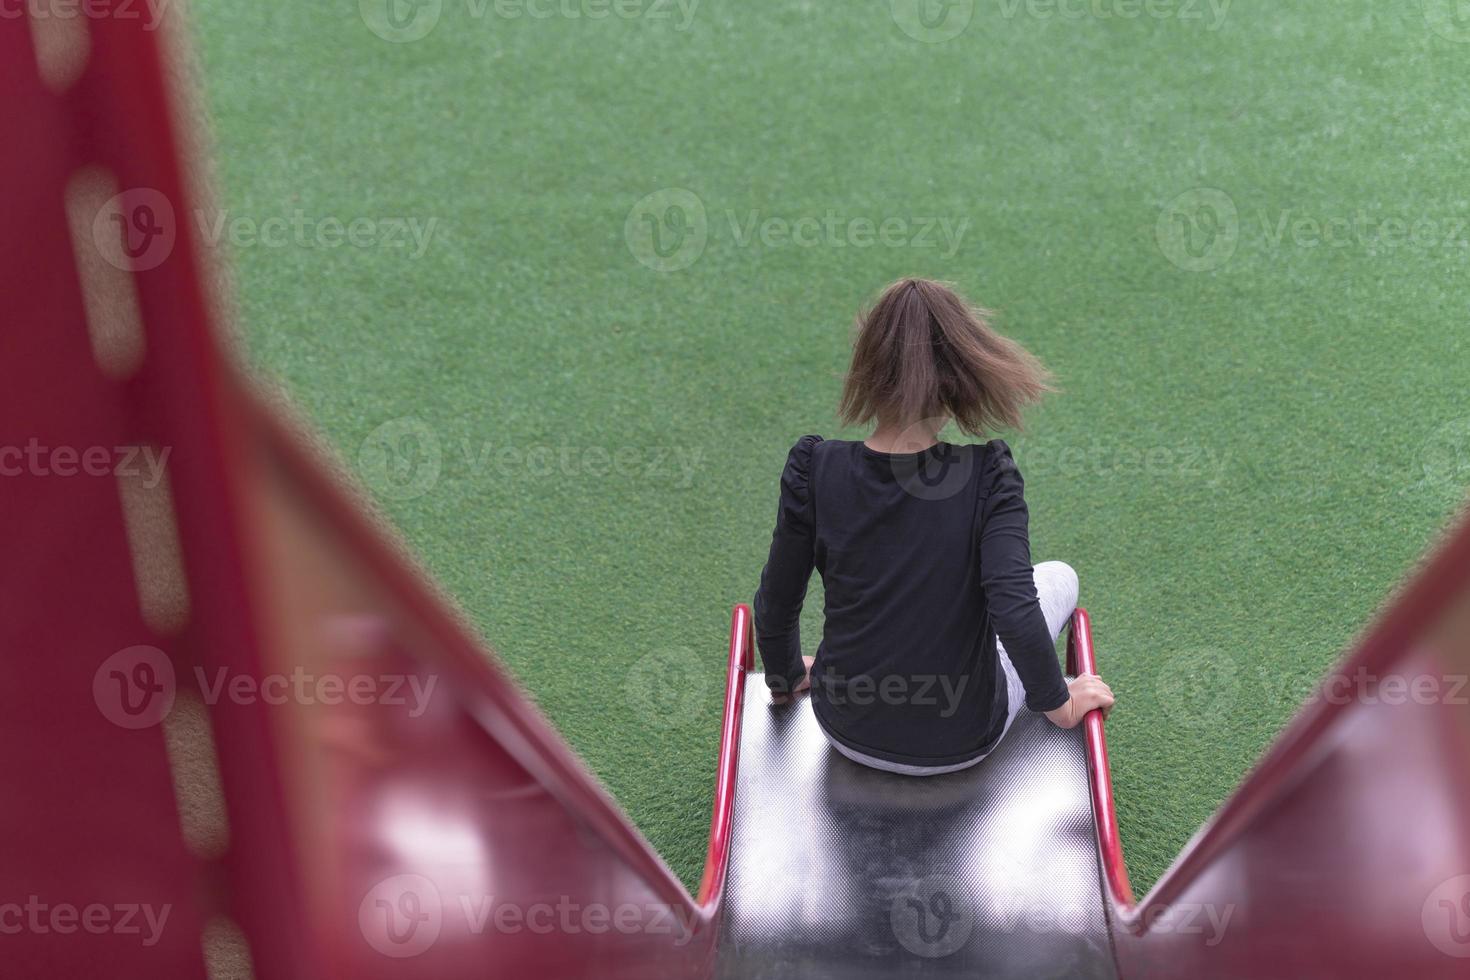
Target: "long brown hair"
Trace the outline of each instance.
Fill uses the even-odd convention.
[[[887,287],[872,308],[860,316],[850,369],[846,377],[839,413],[844,424],[859,425],[875,420],[880,424],[911,425],[922,420],[948,415],[962,431],[977,437],[998,427],[1020,429],[1022,409],[1052,389],[1048,370],[1022,346],[989,327],[990,312],[970,305],[947,285],[927,279],[905,278]]]

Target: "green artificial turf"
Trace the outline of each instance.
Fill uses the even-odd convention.
[[[752,596],[768,542],[779,469],[791,442],[807,431],[839,436],[833,413],[853,312],[889,279],[912,273],[954,280],[1054,368],[1062,388],[1012,441],[1029,484],[1035,555],[1077,567],[1103,670],[1121,699],[1109,727],[1121,827],[1135,884],[1146,888],[1226,795],[1456,509],[1470,474],[1470,357],[1462,286],[1470,257],[1464,134],[1470,131],[1470,45],[1436,0],[1234,0],[1221,21],[1207,0],[1091,0],[1075,18],[1042,1],[978,0],[964,33],[936,44],[912,39],[913,3],[714,0],[630,19],[500,17],[492,0],[446,0],[432,33],[404,44],[375,37],[353,1],[194,2],[247,349],[263,370],[282,379],[543,708],[684,880],[696,881],[706,845],[729,607]],[[427,246],[309,244],[322,219],[435,222]],[[657,272],[639,200],[683,188],[684,269]],[[252,238],[251,224],[301,213],[309,232],[273,246]],[[807,220],[799,246],[756,219]],[[808,648],[818,639],[819,589],[803,621]],[[680,213],[654,209],[671,248]],[[965,230],[952,248],[931,218]],[[1302,219],[1334,229],[1328,245]]]

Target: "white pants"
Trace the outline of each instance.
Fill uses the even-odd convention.
[[[1033,576],[1041,607],[1054,643],[1076,609],[1079,591],[1078,576],[1067,563],[1052,561],[1033,566]],[[954,772],[969,768],[983,761],[989,753],[954,765],[927,767],[895,763],[865,755],[839,743],[823,730],[834,749],[850,760],[875,769],[906,775],[926,776]],[[1001,735],[996,742],[997,746],[1025,705],[1024,687],[1002,643],[997,640],[999,662],[1007,689],[1007,715]]]

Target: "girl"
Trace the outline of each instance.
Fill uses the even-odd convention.
[[[985,312],[970,307],[952,290],[934,281],[906,278],[889,287],[861,320],[839,410],[844,424],[874,424],[873,434],[860,443],[805,436],[791,449],[783,472],[776,528],[754,605],[756,635],[770,690],[778,701],[810,689],[816,718],[835,750],[866,766],[911,775],[931,775],[972,767],[993,750],[1024,706],[1069,729],[1093,708],[1111,709],[1113,693],[1095,674],[1064,682],[1053,644],[1078,601],[1077,574],[1062,562],[1031,565],[1022,478],[1005,442],[951,446],[937,437],[949,420],[972,436],[999,426],[1019,428],[1021,409],[1049,390],[1047,372],[1030,353],[988,327]],[[799,616],[813,566],[821,573],[825,591],[825,630],[814,659],[800,656]]]

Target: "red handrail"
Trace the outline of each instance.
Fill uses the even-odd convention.
[[[1124,858],[1114,804],[1109,759],[1102,711],[1095,709],[1084,718],[1083,724],[1089,770],[1090,794],[1094,814],[1097,840],[1104,880],[1112,905],[1122,911],[1130,910],[1135,902]],[[1067,665],[1069,674],[1098,673],[1096,657],[1091,634],[1090,617],[1085,609],[1079,608],[1074,612],[1067,648]]]
[[[727,664],[727,683],[718,760],[715,791],[705,869],[696,900],[703,914],[712,915],[721,897],[727,872],[738,762],[745,675],[754,666],[754,650],[750,607],[740,603],[733,608]]]

